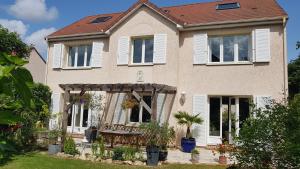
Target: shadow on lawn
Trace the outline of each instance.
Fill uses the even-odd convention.
[[[25,156],[32,157],[36,151],[43,150],[38,148],[37,148],[33,146],[31,146],[24,149],[25,148],[16,148],[16,150],[12,151],[8,151],[4,153],[2,157],[0,157],[0,167],[3,166],[4,166],[9,163],[13,161],[15,157],[20,156]]]

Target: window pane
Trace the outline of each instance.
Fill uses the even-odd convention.
[[[74,67],[75,62],[75,58],[76,48],[75,47],[71,47],[70,46],[69,51],[68,66],[70,67]]]
[[[212,136],[220,136],[220,98],[210,98],[210,119],[209,123],[210,121],[209,135]]]
[[[76,127],[80,127],[80,122],[81,108],[81,104],[77,104],[76,107],[77,105],[77,112],[75,114],[75,125]]]
[[[78,49],[78,54],[77,65],[78,67],[83,66],[84,66],[84,60],[85,50],[85,46],[79,46]]]
[[[237,36],[238,50],[238,57],[239,55],[238,60],[241,61],[249,61],[249,36]]]
[[[87,127],[88,123],[88,107],[86,106],[84,106],[83,115],[82,127]]]
[[[239,101],[239,121],[240,125],[239,127],[241,128],[245,120],[249,117],[250,109],[249,99],[247,98],[240,98]]]
[[[142,122],[150,122],[151,120],[151,115],[143,106]],[[150,108],[151,108],[151,100],[152,100],[151,96],[144,96],[143,99]]]
[[[72,105],[68,112],[68,126],[71,126],[73,118],[72,120],[72,117],[73,107]]]
[[[224,37],[223,40],[224,55],[223,60],[224,58],[224,62],[233,61],[234,61],[234,37],[232,36],[227,36],[229,37]]]
[[[90,63],[92,51],[92,45],[88,45],[87,48],[87,61],[86,66],[90,66]]]
[[[139,105],[135,105],[132,109],[131,111],[130,118],[130,122],[139,122],[139,115],[140,109]],[[136,98],[135,100],[137,101]]]
[[[133,63],[141,63],[142,61],[142,50],[143,40],[141,39],[135,39],[134,42],[133,46],[134,44],[133,59]]]
[[[153,61],[153,39],[146,39],[145,42],[145,63],[152,63]]]
[[[211,62],[220,62],[220,38],[211,38],[210,41],[211,57],[210,55]]]

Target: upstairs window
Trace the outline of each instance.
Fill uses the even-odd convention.
[[[104,17],[99,17],[90,22],[92,24],[103,23],[111,19],[113,17],[111,16],[102,16]]]
[[[90,65],[91,56],[92,50],[92,45],[84,45],[80,46],[75,46],[69,47],[68,62],[68,67],[89,67]]]
[[[236,2],[234,3],[230,3],[218,4],[216,7],[217,10],[222,10],[235,9],[240,8],[240,4]]]
[[[209,40],[209,61],[214,63],[243,62],[247,62],[251,61],[250,54],[251,56],[251,45],[250,36],[248,35],[240,35],[238,36],[232,36],[214,37],[210,37]]]
[[[132,44],[132,64],[146,64],[153,63],[153,37],[148,37],[150,38],[137,38],[133,39]]]

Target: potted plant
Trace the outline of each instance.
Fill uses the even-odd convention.
[[[226,165],[227,163],[227,159],[226,155],[225,155],[228,149],[228,145],[227,142],[223,142],[225,143],[219,144],[217,145],[216,150],[218,153],[219,151],[219,163],[222,164]]]
[[[152,166],[157,166],[159,161],[159,143],[158,145],[159,140],[160,128],[159,123],[156,122],[156,121],[145,124],[143,124],[139,127],[147,134],[146,144],[147,160],[147,165]]]
[[[187,128],[186,137],[182,137],[181,142],[181,147],[183,152],[185,152],[189,153],[196,147],[196,143],[195,138],[193,138],[190,130],[193,124],[201,124],[203,121],[201,117],[199,117],[200,114],[195,115],[191,115],[188,113],[183,111],[179,111],[179,112],[175,114],[175,118],[178,120],[178,124],[181,125],[185,125]]]
[[[51,130],[48,135],[49,142],[48,149],[48,154],[52,155],[54,154],[58,154],[56,153],[61,152],[61,148],[62,149],[60,144],[58,142],[58,137],[61,137],[61,131],[56,129],[52,130]]]
[[[191,161],[195,163],[198,163],[200,160],[200,154],[199,150],[195,149],[194,148],[191,152]]]
[[[159,161],[166,161],[168,155],[168,151],[167,149],[168,145],[175,137],[175,132],[173,127],[169,127],[168,123],[165,123],[161,126],[160,131],[159,137],[160,139],[160,144],[159,157]]]

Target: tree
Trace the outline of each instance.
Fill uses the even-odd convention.
[[[244,122],[238,137],[235,138],[236,146],[236,150],[232,154],[237,161],[240,168],[256,169],[283,168],[287,168],[291,169],[300,167],[300,106],[300,98],[296,96],[294,100],[289,105],[278,103],[274,103],[269,108],[263,109],[254,109],[251,116]]]
[[[292,98],[296,95],[294,94],[300,93],[300,56],[299,54],[298,58],[292,61],[288,64],[288,76],[289,88],[289,92],[290,98]],[[298,42],[297,45],[298,49],[300,46],[300,42]]]
[[[33,83],[32,77],[29,71],[22,66],[28,62],[15,56],[8,55],[0,51],[0,132],[0,162],[7,158],[14,149],[13,145],[16,141],[12,141],[14,137],[13,133],[15,129],[10,129],[8,125],[15,125],[22,121],[22,117],[21,113],[24,111],[30,111],[34,109],[34,104],[32,98],[31,87]]]
[[[5,28],[3,28],[0,24],[0,51],[9,54],[13,54],[19,57],[25,58],[29,57],[30,53],[30,46],[23,42],[22,41],[18,34],[14,32],[9,32],[9,30]]]

